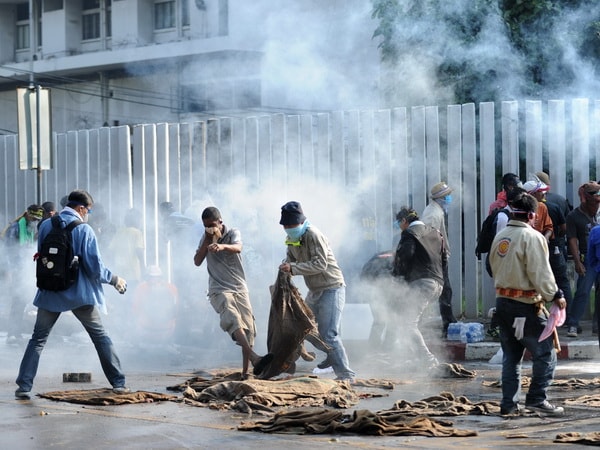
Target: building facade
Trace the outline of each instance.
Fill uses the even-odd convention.
[[[45,0],[0,0],[0,134],[17,133],[15,87],[36,83],[52,89],[53,129],[59,132],[116,125],[189,120],[191,116],[234,114],[264,109],[268,112],[292,109],[307,110],[339,109],[373,101],[378,65],[376,44],[371,39],[373,30],[368,2],[333,0],[325,5],[317,1],[292,2],[284,7],[276,0]]]

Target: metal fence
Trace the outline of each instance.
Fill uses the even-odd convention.
[[[452,249],[450,270],[455,313],[473,319],[494,304],[490,278],[483,273],[474,253],[478,228],[499,188],[498,181],[503,172],[516,172],[526,181],[529,174],[543,169],[551,173],[552,191],[564,194],[577,206],[577,186],[600,173],[598,169],[600,102],[586,99],[489,103],[295,115],[280,114],[216,118],[190,123],[138,125],[74,131],[54,135],[54,166],[41,177],[42,198],[38,200],[36,171],[19,171],[18,135],[0,136],[0,169],[5,181],[0,188],[0,218],[7,224],[30,204],[50,200],[56,202],[74,188],[87,189],[102,207],[103,217],[92,216],[94,221],[104,220],[118,226],[127,208],[137,208],[143,217],[147,264],[159,264],[172,272],[173,261],[191,260],[195,248],[184,254],[176,253],[162,237],[159,204],[170,200],[178,209],[197,219],[202,208],[213,204],[222,210],[226,222],[242,230],[250,286],[263,286],[265,291],[276,275],[277,264],[285,254],[284,235],[278,223],[280,206],[288,200],[300,200],[310,221],[328,235],[351,284],[361,265],[376,251],[391,249],[394,243],[393,215],[403,205],[410,205],[421,212],[427,204],[430,186],[443,179],[455,188],[448,216],[449,238]]]

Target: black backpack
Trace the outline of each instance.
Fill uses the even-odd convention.
[[[496,234],[497,217],[500,212],[503,212],[508,215],[508,210],[505,208],[495,208],[492,212],[483,222],[478,236],[476,249],[475,252],[478,259],[481,259],[481,254],[487,253],[490,251],[492,243]]]
[[[71,286],[77,279],[79,264],[78,258],[74,258],[72,242],[72,230],[77,226],[82,223],[79,219],[71,222],[65,227],[61,227],[60,216],[54,216],[51,218],[52,228],[42,242],[40,248],[36,261],[36,268],[37,288],[52,291],[60,291],[65,290]]]
[[[362,279],[378,279],[376,278],[391,276],[393,268],[395,252],[391,250],[383,252],[380,252],[371,257],[364,265],[361,270],[360,277]]]

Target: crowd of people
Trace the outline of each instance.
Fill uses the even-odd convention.
[[[501,413],[512,414],[520,412],[520,366],[525,350],[532,352],[532,382],[525,400],[526,408],[553,415],[563,414],[563,409],[548,402],[545,395],[556,365],[555,343],[552,337],[537,342],[547,322],[547,301],[567,311],[568,336],[577,337],[592,289],[600,278],[600,227],[595,227],[600,203],[600,184],[590,181],[579,188],[580,205],[573,209],[565,198],[551,191],[549,175],[540,172],[523,184],[515,173],[502,176],[502,190],[489,208],[489,214],[501,208],[496,220],[496,235],[486,261],[496,289],[495,323],[498,327],[503,356]],[[187,284],[166,282],[159,266],[145,267],[144,242],[138,210],[126,211],[122,228],[110,227],[100,219],[96,227],[87,222],[95,202],[89,193],[77,189],[61,200],[61,211],[57,211],[52,202],[30,206],[3,231],[3,243],[26,254],[34,253],[53,226],[48,219],[57,214],[63,227],[76,220],[83,223],[72,230],[73,249],[82,265],[76,283],[62,291],[36,290],[33,303],[37,309],[36,321],[19,369],[16,397],[29,397],[44,345],[60,314],[69,310],[81,323],[93,341],[105,374],[116,393],[128,392],[118,356],[99,315],[107,310],[102,284],[110,284],[122,295],[128,288],[137,292],[131,306],[139,330],[156,329],[148,312],[149,297],[161,291],[161,300],[150,308],[163,324],[159,341],[174,340],[181,321],[188,317],[178,291]],[[379,350],[393,352],[401,347],[410,351],[428,371],[439,365],[438,359],[430,350],[419,327],[430,304],[437,300],[444,338],[450,324],[457,322],[452,306],[452,289],[448,273],[450,249],[447,228],[453,188],[443,181],[431,186],[429,203],[421,214],[405,205],[395,215],[400,234],[395,250],[376,255],[365,265],[377,279],[386,279],[386,294],[371,303],[374,321],[369,342]],[[173,242],[173,251],[180,255],[189,252],[189,244],[178,248],[175,243],[185,227],[188,239],[200,238],[192,261],[196,267],[206,262],[208,277],[208,301],[218,316],[220,328],[242,349],[242,378],[248,378],[251,368],[256,375],[273,360],[273,354],[260,355],[254,350],[257,330],[242,258],[243,244],[240,229],[226,226],[218,208],[211,206],[203,210],[200,224],[175,211],[169,201],[161,204],[166,241]],[[319,335],[329,348],[318,368],[331,367],[338,380],[354,382],[356,376],[341,337],[341,322],[346,296],[346,280],[326,236],[308,220],[299,201],[291,201],[282,205],[280,223],[287,238],[285,258],[277,269],[302,278],[308,290],[305,301],[314,316]],[[22,329],[21,316],[27,296],[12,295],[8,344],[20,339]],[[573,295],[567,268],[568,257],[572,259],[577,277],[576,289]],[[20,264],[13,264],[6,276],[15,282],[22,276]],[[100,255],[101,241],[112,257],[109,270]],[[402,334],[392,323],[404,323]],[[185,258],[177,257],[177,265],[185,265]],[[593,318],[596,333],[599,319]]]

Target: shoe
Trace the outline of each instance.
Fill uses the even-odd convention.
[[[333,373],[334,371],[332,367],[327,367],[323,369],[319,369],[318,367],[315,367],[312,372],[314,374],[320,374]]]
[[[568,328],[567,337],[576,337],[578,336],[577,327],[571,326]]]
[[[564,408],[562,407],[553,405],[546,400],[541,403],[536,405],[525,405],[526,409],[534,412],[538,412],[543,414],[556,416],[560,416],[564,415]]]
[[[317,367],[320,369],[325,369],[332,366],[329,356],[327,356],[323,361],[317,364]]]
[[[15,397],[18,399],[30,399],[30,393],[29,391],[25,391],[20,388],[15,391]]]
[[[113,393],[118,394],[127,394],[131,392],[130,389],[124,386],[119,386],[121,387],[115,387],[112,389]]]
[[[337,377],[336,376],[335,381],[342,381],[347,382],[350,384],[356,383],[355,382],[355,378],[351,377]]]
[[[508,409],[504,408],[501,408],[500,413],[502,415],[518,415],[522,413],[523,412],[523,408],[520,404],[516,404],[513,408]]]
[[[486,333],[487,336],[493,339],[499,339],[500,335],[499,331],[499,327],[492,327],[494,328],[489,328]]]

